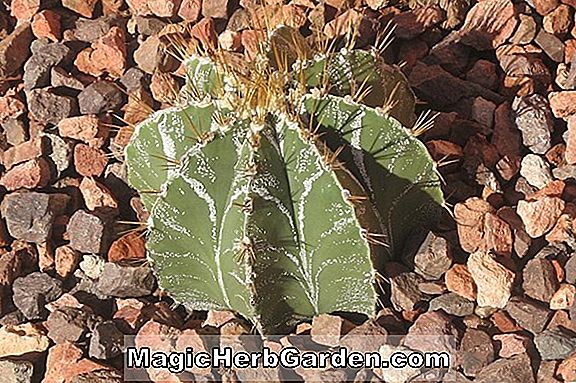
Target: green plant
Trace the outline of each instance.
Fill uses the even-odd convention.
[[[420,127],[405,128],[414,124],[414,97],[400,72],[382,62],[377,52],[346,49],[314,55],[301,36],[285,26],[271,33],[259,56],[249,65],[235,59],[233,55],[220,51],[202,56],[195,54],[186,59],[187,81],[182,91],[180,105],[161,110],[137,126],[126,152],[129,182],[139,192],[150,215],[147,247],[162,287],[171,292],[176,300],[193,309],[231,309],[252,320],[262,333],[280,332],[317,314],[338,311],[374,314],[377,305],[379,274],[383,262],[399,252],[408,232],[443,201],[435,166],[424,145],[414,136]]]

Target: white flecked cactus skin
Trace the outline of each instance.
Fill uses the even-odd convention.
[[[139,191],[150,214],[147,247],[161,286],[179,302],[192,309],[231,309],[252,321],[261,333],[282,333],[297,323],[318,314],[339,311],[374,315],[379,297],[379,271],[383,261],[399,252],[408,232],[431,211],[444,203],[435,166],[425,147],[405,125],[413,124],[414,97],[399,72],[383,64],[375,52],[350,50],[314,55],[295,31],[282,26],[271,33],[260,54],[246,69],[235,65],[222,54],[194,55],[185,61],[188,77],[180,105],[158,112],[137,126],[126,152],[130,185]]]

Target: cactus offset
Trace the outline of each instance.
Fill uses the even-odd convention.
[[[413,125],[414,98],[400,72],[383,64],[374,52],[345,50],[313,57],[312,50],[296,32],[283,26],[272,33],[266,47],[247,69],[224,52],[211,53],[210,57],[194,55],[186,60],[187,82],[181,93],[182,104],[159,112],[137,126],[126,154],[130,184],[139,191],[150,214],[147,246],[161,285],[177,300],[191,309],[229,309],[237,312],[254,322],[262,333],[283,332],[300,321],[321,313],[340,311],[374,314],[378,298],[377,275],[383,261],[398,254],[409,231],[433,208],[444,204],[435,167],[423,144],[402,124]]]

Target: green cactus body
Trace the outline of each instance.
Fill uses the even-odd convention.
[[[359,51],[342,51],[329,60],[319,58],[296,62],[297,53],[291,52],[290,66],[303,69],[276,88],[286,94],[273,94],[262,107],[262,97],[251,92],[257,85],[240,83],[241,75],[204,57],[193,57],[186,61],[189,82],[182,91],[182,105],[158,112],[138,126],[126,151],[130,185],[139,190],[150,214],[147,247],[161,286],[179,302],[192,309],[229,309],[237,312],[253,322],[262,333],[282,333],[299,322],[318,314],[339,311],[374,315],[378,301],[377,274],[384,261],[397,254],[408,232],[428,208],[443,204],[434,165],[424,146],[394,118],[374,107],[382,104],[388,88],[384,66],[371,70],[377,62],[373,54]],[[363,83],[371,85],[368,106],[353,102],[349,96]],[[333,79],[349,79],[327,94],[317,91],[327,75]],[[279,63],[267,67],[270,72],[260,76],[278,76]],[[349,70],[335,70],[332,65],[341,68],[350,61]],[[408,119],[410,114],[398,108],[399,114]],[[391,74],[398,84],[401,77]]]

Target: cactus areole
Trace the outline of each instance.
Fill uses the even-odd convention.
[[[178,105],[159,111],[137,126],[125,153],[130,185],[138,191],[148,212],[147,250],[160,284],[178,302],[193,310],[232,310],[249,319],[262,334],[284,333],[296,324],[321,313],[350,312],[374,315],[377,305],[382,262],[398,254],[409,231],[421,223],[444,202],[433,160],[414,133],[414,97],[400,72],[382,62],[377,51],[344,49],[316,54],[296,31],[282,26],[270,33],[258,56],[249,64],[221,50],[207,55],[193,54],[184,61],[188,75]]]

